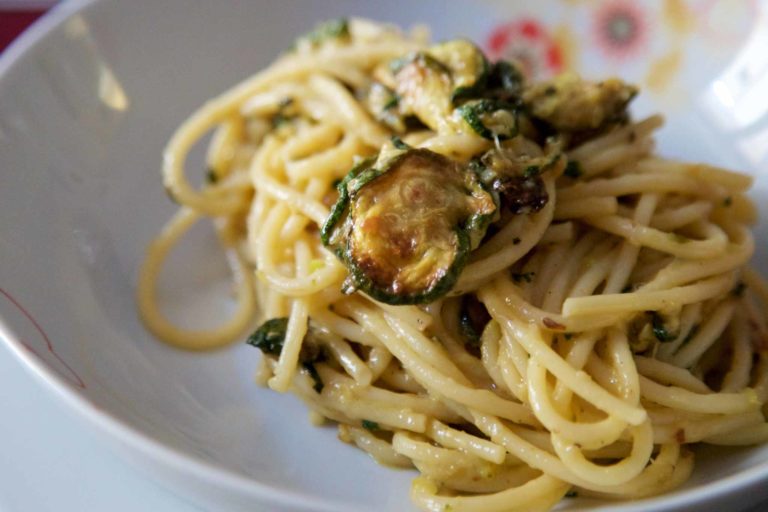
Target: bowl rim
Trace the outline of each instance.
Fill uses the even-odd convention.
[[[213,463],[201,460],[192,454],[165,444],[114,416],[91,401],[71,383],[51,369],[40,357],[27,349],[6,320],[0,315],[0,340],[30,374],[46,389],[65,404],[92,428],[144,457],[146,461],[162,465],[168,469],[224,489],[237,492],[256,500],[268,501],[276,505],[300,508],[304,510],[318,510],[339,511],[339,504],[277,488]],[[606,501],[605,505],[618,512],[665,512],[726,498],[768,479],[768,460],[713,482],[701,484],[691,488],[634,501]],[[66,0],[55,5],[35,21],[0,54],[0,89],[6,76],[14,66],[19,65],[30,51],[42,43],[59,27],[73,17],[101,4],[109,4],[104,0]],[[500,4],[494,0],[482,0],[488,4]],[[165,481],[163,486],[176,488]]]

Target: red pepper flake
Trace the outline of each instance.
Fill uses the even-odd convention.
[[[563,325],[559,323],[548,317],[544,317],[542,321],[545,327],[546,327],[552,330],[565,331],[566,327]]]

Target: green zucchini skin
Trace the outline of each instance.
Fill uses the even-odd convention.
[[[373,156],[363,160],[354,166],[337,186],[339,197],[333,206],[329,215],[321,228],[320,233],[321,242],[327,247],[332,248],[333,245],[331,239],[337,226],[344,216],[347,210],[349,203],[349,193],[347,189],[348,183],[362,172],[368,169],[375,161],[377,157]]]
[[[518,119],[520,111],[518,105],[512,103],[495,100],[485,99],[471,100],[465,103],[456,109],[460,116],[477,135],[489,140],[505,140],[515,137],[519,132],[519,123]],[[499,127],[489,126],[489,121],[482,119],[488,114],[493,115],[497,113],[504,113],[506,118]]]

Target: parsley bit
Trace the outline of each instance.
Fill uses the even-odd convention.
[[[530,283],[535,275],[535,272],[526,272],[522,273],[511,273],[512,278],[515,283],[519,283],[523,282]]]
[[[362,420],[361,424],[363,428],[369,431],[375,431],[380,429],[380,427],[378,423],[373,421],[367,420],[363,419],[365,420]]]

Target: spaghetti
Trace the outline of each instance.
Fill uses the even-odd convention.
[[[306,402],[316,422],[336,421],[342,441],[353,443],[383,464],[419,469],[410,494],[420,509],[436,511],[547,510],[570,493],[620,500],[655,495],[682,485],[693,469],[692,443],[735,445],[765,442],[768,432],[762,408],[768,399],[768,327],[764,313],[768,287],[747,265],[755,247],[748,227],[756,213],[746,194],[750,177],[711,166],[667,160],[654,154],[652,134],[663,122],[659,116],[632,123],[625,107],[636,91],[615,79],[592,85],[569,75],[543,84],[525,85],[512,63],[491,63],[466,40],[430,46],[421,32],[406,36],[395,29],[360,20],[325,23],[268,68],[197,110],[174,134],[164,154],[163,184],[181,208],[151,245],[138,282],[138,306],[145,325],[162,340],[184,349],[205,350],[232,343],[259,319],[264,323],[248,340],[263,351],[257,380],[278,392],[293,392]],[[234,272],[238,308],[226,324],[209,331],[184,330],[165,319],[155,300],[154,286],[166,254],[197,220],[211,217]],[[186,179],[185,160],[191,148],[211,130],[208,183],[198,191]]]

